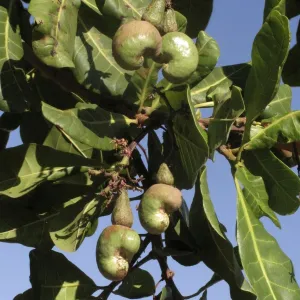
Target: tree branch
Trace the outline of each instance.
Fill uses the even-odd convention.
[[[158,255],[157,254],[156,258],[160,266],[162,273],[162,279],[165,280],[167,286],[169,286],[172,290],[172,299],[175,300],[183,300],[183,297],[179,291],[174,281],[173,280],[174,272],[170,270],[170,269],[167,263],[167,257],[162,257]],[[160,249],[164,248],[163,247],[161,236],[151,235],[151,240],[154,252],[156,248]]]

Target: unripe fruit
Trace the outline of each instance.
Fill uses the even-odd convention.
[[[156,175],[156,182],[159,183],[170,185],[174,185],[174,177],[169,168],[167,164],[166,163],[162,163],[160,166],[158,171]]]
[[[144,56],[154,58],[158,56],[160,52],[162,39],[159,32],[153,25],[148,22],[144,21],[136,21],[136,20],[124,24],[120,26],[115,35],[112,42],[112,52],[115,59],[118,64],[123,68],[127,70],[134,70],[138,69],[143,66],[144,60]]]
[[[127,275],[130,263],[134,255],[138,252],[140,245],[140,238],[138,234],[133,230],[127,227],[119,225],[111,225],[103,230],[98,240],[97,244],[96,253],[96,257],[98,268],[101,274],[106,278],[113,281],[118,281],[122,280]]]
[[[152,0],[152,1],[148,6],[142,16],[142,20],[143,20],[147,21],[152,24],[156,27],[160,27],[161,24],[164,18],[164,17],[166,2],[165,0]]]
[[[187,80],[197,68],[199,59],[198,51],[192,39],[185,34],[180,32],[170,32],[163,36],[162,43],[161,52],[158,58],[155,58],[155,61],[159,62],[164,64],[163,69],[163,75],[169,82],[174,83],[181,83]]]
[[[130,205],[130,201],[129,199],[127,190],[123,190],[116,200],[114,208],[112,214],[111,218],[112,224],[125,226],[130,228],[132,226],[133,222],[133,216],[132,211]]]
[[[176,18],[176,16],[175,11],[171,8],[169,9],[167,9],[164,16],[163,29],[164,33],[172,32],[176,32],[178,29]]]
[[[168,228],[169,224],[169,215],[180,208],[182,203],[182,196],[180,190],[176,188],[169,185],[163,184],[154,184],[147,190],[143,196],[138,209],[139,217],[141,224],[146,231],[152,234],[158,235],[164,232]]]

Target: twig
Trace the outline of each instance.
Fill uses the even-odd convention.
[[[155,256],[153,252],[151,250],[144,258],[139,261],[133,266],[131,270],[138,268],[146,263],[151,260],[155,259]]]
[[[147,163],[149,163],[149,159],[146,151],[144,147],[139,143],[137,145],[143,153],[146,159]]]
[[[236,157],[232,152],[230,148],[229,150],[226,146],[227,145],[223,145],[218,148],[218,152],[223,155],[229,160],[232,161],[236,161],[237,158]]]
[[[156,258],[160,266],[162,273],[162,279],[165,280],[167,286],[169,286],[172,290],[173,300],[182,300],[183,298],[176,285],[173,280],[174,272],[170,270],[170,269],[167,263],[167,257],[162,257],[158,255],[157,254]],[[157,248],[162,249],[163,245],[162,243],[161,236],[157,236],[151,235],[151,240],[154,251],[156,247]]]

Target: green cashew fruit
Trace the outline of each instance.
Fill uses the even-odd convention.
[[[138,211],[140,222],[144,229],[151,234],[158,235],[164,232],[168,228],[169,224],[169,215],[180,208],[182,203],[182,195],[179,189],[176,188],[169,185],[163,184],[154,184],[145,192],[139,205]]]
[[[169,185],[174,185],[174,177],[169,168],[167,164],[166,163],[162,163],[160,166],[156,175],[156,181],[157,183],[161,183]]]
[[[158,30],[153,25],[146,21],[137,21],[135,20],[124,24],[120,26],[115,35],[112,42],[112,52],[115,59],[118,64],[123,68],[127,70],[134,70],[138,69],[143,66],[144,60],[144,56],[149,57],[153,59],[159,55],[161,47],[162,38]]]
[[[119,225],[111,225],[103,230],[97,242],[96,259],[99,271],[106,278],[113,281],[118,281],[122,280],[127,275],[130,263],[134,255],[138,252],[140,245],[140,238],[137,232],[127,227]]]
[[[165,9],[166,5],[166,1],[164,0],[152,0],[151,2],[146,9],[142,16],[142,20],[143,20],[147,21],[155,26],[155,27],[160,28],[164,18]]]
[[[133,216],[132,211],[130,206],[130,202],[127,190],[122,190],[122,191],[116,200],[114,208],[112,213],[111,220],[112,224],[116,225],[120,225],[128,227],[132,227],[133,221]]]
[[[164,32],[166,33],[170,32],[174,32],[178,31],[178,27],[176,19],[176,15],[175,11],[171,8],[169,9],[167,9],[164,16],[163,29]]]
[[[174,83],[181,83],[187,80],[192,74],[196,69],[198,65],[199,58],[197,49],[192,39],[185,34],[180,32],[170,32],[163,36],[162,41],[162,46],[160,55],[156,61],[163,64],[163,75],[169,82]]]

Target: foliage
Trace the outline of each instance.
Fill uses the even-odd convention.
[[[300,179],[290,168],[300,163],[300,112],[291,110],[291,86],[300,86],[300,41],[290,50],[289,19],[300,14],[300,4],[294,0],[266,0],[262,25],[253,42],[251,61],[216,67],[220,53],[217,41],[205,32],[213,7],[213,0],[28,0],[2,0],[0,4],[0,157],[0,242],[15,243],[34,248],[30,253],[30,280],[32,287],[14,299],[72,300],[79,299],[107,299],[116,295],[136,299],[153,295],[154,299],[209,299],[209,287],[223,280],[227,282],[232,300],[249,299],[300,299],[300,289],[294,277],[293,264],[261,222],[262,217],[268,217],[277,227],[281,227],[277,214],[288,215],[295,213],[299,207]],[[236,248],[227,238],[225,226],[219,222],[207,180],[207,162],[222,154],[229,163],[237,194]],[[100,273],[113,280],[108,286],[100,287],[61,254],[52,250],[54,246],[65,252],[76,252],[88,236],[94,235],[100,218],[113,212],[113,225],[103,232],[95,250]],[[214,272],[211,279],[190,296],[183,296],[177,288],[168,264],[170,257],[184,267],[203,263]],[[143,202],[139,209],[140,221],[148,232],[139,236],[132,228],[132,217],[129,204],[128,189],[145,193],[136,197]],[[152,275],[139,267],[151,260],[157,260],[164,284],[160,290]],[[7,149],[10,133],[19,128],[23,144]],[[180,190],[195,188],[194,199],[182,199]],[[204,118],[201,114],[205,108],[213,108],[212,117]],[[147,150],[139,152],[137,147],[147,137]],[[126,271],[119,269],[120,256],[126,266]],[[151,33],[147,28],[154,28],[155,40],[151,42]],[[159,229],[149,230],[153,221],[158,227],[165,222]],[[164,168],[169,174],[156,174]],[[172,21],[163,19],[172,14]],[[101,289],[100,297],[93,295]],[[147,159],[140,158],[146,152]],[[171,196],[176,189],[176,197]]]

